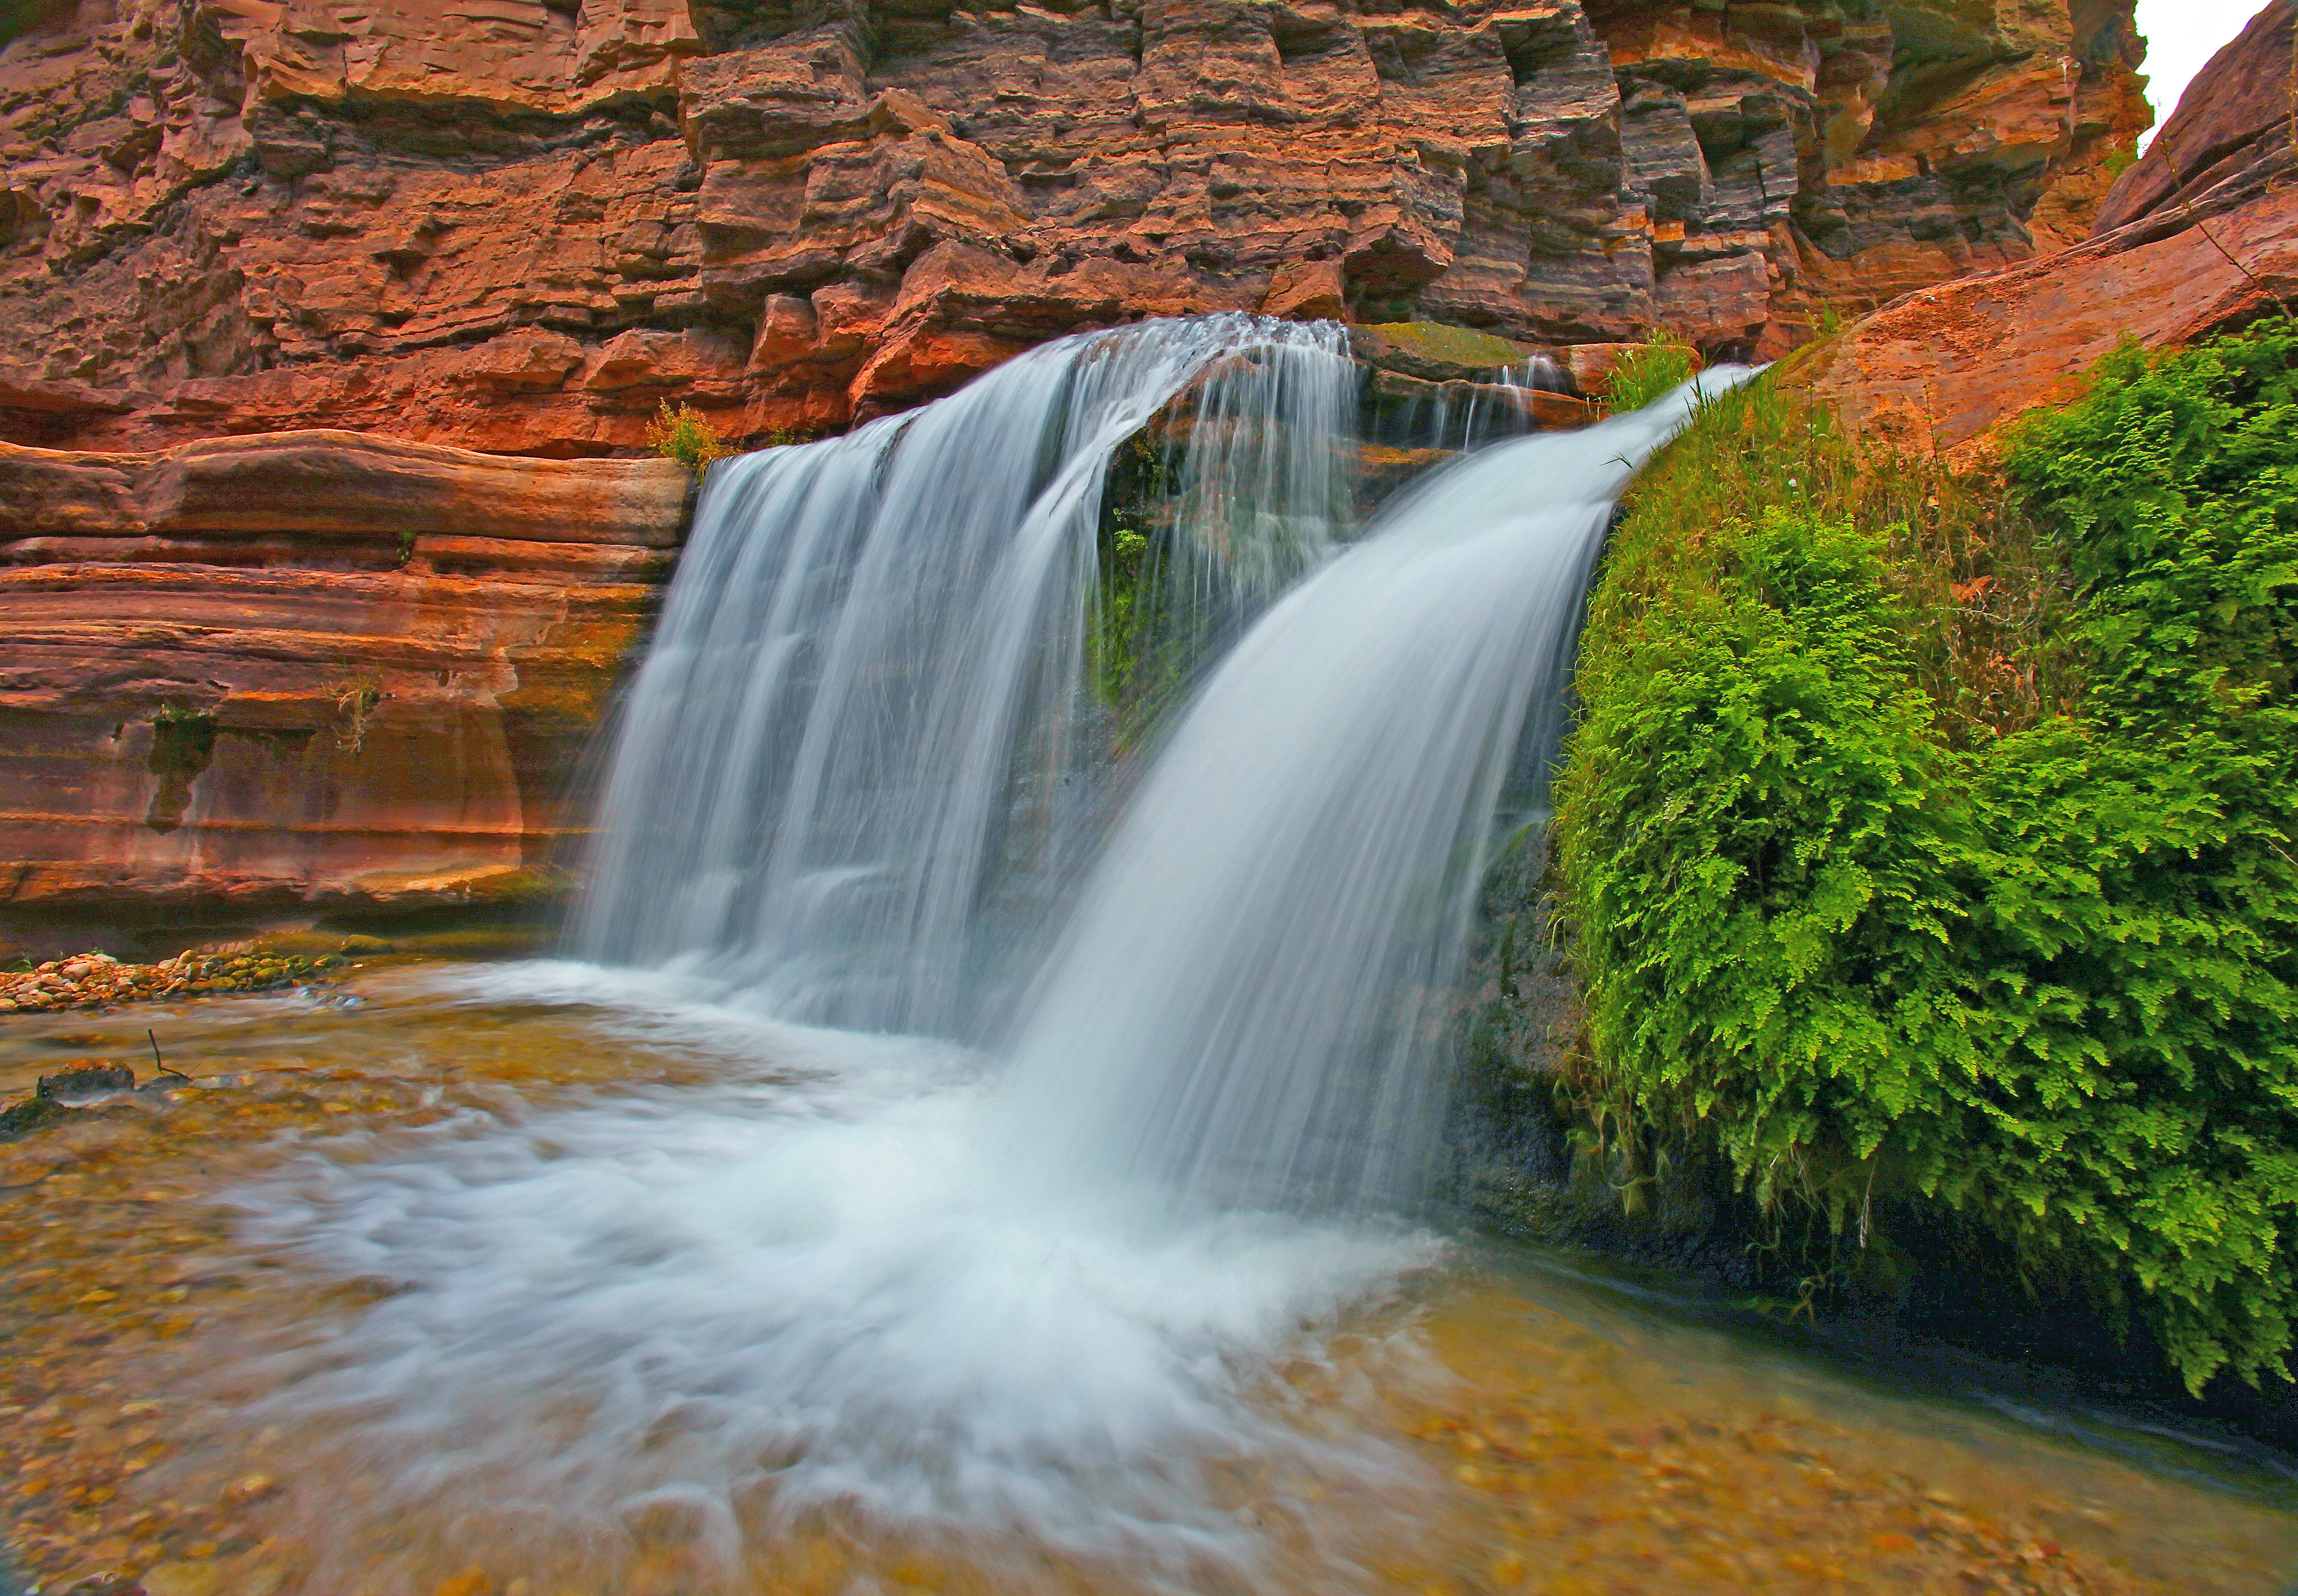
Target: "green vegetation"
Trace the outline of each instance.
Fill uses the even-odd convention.
[[[1763,1207],[1864,1245],[1885,1206],[1947,1215],[1989,1235],[2027,1279],[2075,1283],[2150,1329],[2186,1385],[2283,1371],[2298,1305],[2298,332],[2279,324],[2158,360],[2128,350],[2105,363],[2083,404],[2026,426],[1999,475],[1970,475],[1844,436],[1826,417],[1760,387],[1715,404],[1638,488],[1592,603],[1579,685],[1584,709],[1557,789],[1559,906],[1587,1006],[1588,1043],[1569,1087],[1608,1176],[1632,1187],[1663,1155],[1715,1158]]]
[[[1174,458],[1160,439],[1145,432],[1128,441],[1112,458],[1096,533],[1094,598],[1086,619],[1087,680],[1111,716],[1119,746],[1137,745],[1182,699],[1223,618],[1213,595],[1219,578],[1174,543],[1175,501],[1181,490]]]
[[[1642,344],[1628,346],[1617,359],[1608,376],[1603,398],[1607,411],[1616,413],[1641,409],[1688,381],[1701,368],[1698,351],[1656,329]]]
[[[1120,743],[1129,743],[1144,732],[1163,706],[1170,649],[1160,647],[1163,606],[1158,602],[1168,559],[1171,499],[1178,490],[1174,463],[1160,442],[1144,433],[1129,440],[1112,455],[1095,545],[1095,593],[1086,620],[1087,678],[1098,699],[1112,715]]]
[[[1174,557],[1168,538],[1137,531],[1105,516],[1096,550],[1097,583],[1086,624],[1087,677],[1097,699],[1111,714],[1120,746],[1134,745],[1183,699],[1194,676],[1194,662],[1203,657],[1217,617],[1199,594],[1175,591],[1169,578]]]
[[[678,461],[701,478],[714,462],[734,453],[715,426],[690,404],[682,403],[674,408],[666,398],[662,402],[656,418],[648,425],[647,442],[657,455]]]
[[[1097,593],[1088,624],[1089,670],[1097,697],[1112,710],[1121,709],[1128,700],[1128,685],[1138,661],[1141,584],[1149,550],[1148,539],[1141,533],[1118,525],[1106,530],[1099,553]]]

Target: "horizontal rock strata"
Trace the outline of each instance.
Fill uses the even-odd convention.
[[[1984,7],[1575,1],[1060,0],[966,10],[923,0],[28,0],[0,70],[0,432],[27,443],[148,450],[204,435],[335,425],[540,456],[632,451],[663,400],[690,401],[743,439],[822,431],[941,392],[1039,339],[1137,317],[1229,308],[1373,322],[1431,318],[1546,345],[1624,341],[1665,323],[1715,352],[1781,353],[1831,308],[1854,311],[1959,271],[2019,261],[2079,239],[2105,187],[2107,161],[2145,124],[2128,0]]]
[[[76,454],[0,445],[0,902],[21,909],[127,901],[414,906],[539,889],[568,825],[563,798],[626,654],[655,606],[683,525],[690,479],[673,462],[518,460],[334,432],[199,442],[154,454]]]

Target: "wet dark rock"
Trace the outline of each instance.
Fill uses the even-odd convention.
[[[37,1096],[0,1111],[0,1140],[12,1139],[29,1134],[71,1115],[73,1110],[48,1096]]]
[[[85,1105],[112,1094],[135,1092],[137,1085],[133,1069],[112,1062],[81,1064],[37,1079],[33,1096],[0,1111],[0,1140],[13,1139],[77,1116]],[[177,1084],[186,1078],[168,1072],[151,1085]]]
[[[136,1079],[131,1068],[115,1063],[99,1063],[78,1067],[38,1079],[35,1097],[61,1101],[134,1089]]]

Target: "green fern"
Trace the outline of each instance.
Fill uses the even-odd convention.
[[[1865,451],[1762,393],[1703,416],[1684,451],[1641,488],[1593,603],[1579,683],[1583,709],[1558,789],[1557,845],[1593,1048],[1589,1099],[1631,1105],[1644,1137],[1715,1147],[1758,1200],[1864,1225],[1878,1195],[1958,1213],[1997,1236],[2028,1269],[2079,1281],[2148,1325],[2186,1384],[2283,1371],[2298,1305],[2298,334],[2278,324],[2158,360],[2128,349],[2104,364],[2084,403],[2022,430],[2002,490]],[[1935,600],[1942,579],[1952,593],[1990,593],[2000,614],[1982,624]],[[1754,461],[1740,476],[1700,467],[1735,445]],[[1987,673],[2027,682],[2023,697],[1996,690]]]

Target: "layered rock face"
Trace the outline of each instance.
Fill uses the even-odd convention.
[[[1799,360],[1789,380],[1808,382],[1868,427],[1971,456],[1991,450],[1999,424],[2037,406],[2066,402],[2080,395],[2088,369],[2126,336],[2151,348],[2175,347],[2264,313],[2298,309],[2298,0],[2273,0],[2197,76],[2144,158],[2123,172],[2104,201],[2093,237],[2052,258],[1953,281],[1908,295]]]
[[[1494,368],[1561,344],[1584,382],[1612,344],[1666,324],[1719,352],[1777,353],[1831,308],[1855,310],[1972,267],[2034,259],[2079,236],[2104,189],[2104,162],[2141,124],[2126,4],[1850,14],[1831,3],[1660,8],[1557,0],[1456,7],[1144,0],[960,12],[924,0],[817,0],[803,6],[650,0],[34,0],[0,58],[0,898],[19,907],[221,901],[253,906],[429,904],[539,889],[570,829],[569,779],[675,553],[689,484],[669,463],[568,458],[635,451],[665,400],[693,403],[736,439],[822,432],[934,395],[1044,337],[1148,315],[1232,309],[1354,319],[1376,413],[1505,404],[1547,426],[1579,418],[1575,401],[1492,380]]]
[[[1459,6],[1376,0],[1099,0],[963,10],[925,0],[30,0],[0,59],[0,431],[46,446],[150,449],[213,434],[341,425],[500,451],[571,456],[632,450],[663,399],[691,402],[740,438],[822,431],[941,392],[1036,340],[1133,317],[1220,309],[1452,322],[1547,345],[1627,340],[1665,324],[1721,352],[1781,353],[1827,309],[1864,310],[1922,283],[2059,249],[2086,232],[2112,155],[2145,123],[2126,0],[2000,0],[1991,7],[1489,0]]]
[[[545,462],[320,432],[195,442],[158,454],[68,453],[0,445],[0,902],[15,910],[148,904],[420,906],[547,890],[568,819],[569,784],[628,651],[651,612],[685,519],[688,474],[666,460]]]
[[[402,911],[555,896],[569,881],[589,804],[581,775],[612,692],[659,600],[687,525],[690,476],[666,459],[558,460],[493,455],[334,430],[197,441],[153,453],[52,451],[0,443],[0,927],[76,915]],[[1583,424],[1580,400],[1493,378],[1519,369],[1531,350],[1492,336],[1422,326],[1356,328],[1367,421],[1409,440],[1429,429],[1452,438],[1472,418],[1510,428]],[[1441,447],[1367,449],[1368,498],[1449,456]]]

